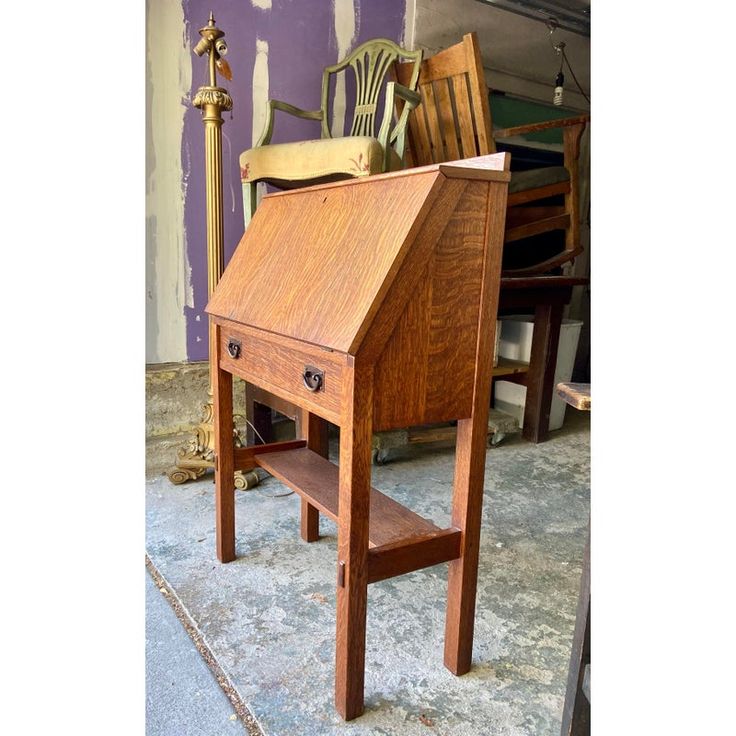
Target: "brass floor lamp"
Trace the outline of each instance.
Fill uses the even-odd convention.
[[[216,27],[214,18],[211,12],[207,25],[199,30],[201,38],[193,49],[197,56],[208,54],[209,84],[199,88],[193,100],[195,107],[201,109],[205,132],[206,212],[207,238],[208,299],[212,294],[224,270],[224,243],[222,189],[222,138],[221,127],[223,123],[221,112],[231,110],[234,103],[227,90],[217,85],[217,71],[228,80],[232,79],[228,63],[222,58],[227,51],[223,32]],[[171,482],[178,484],[200,477],[209,469],[214,467],[214,436],[212,390],[214,365],[212,358],[218,352],[213,344],[214,332],[210,327],[209,339],[210,373],[207,403],[203,407],[203,416],[192,438],[178,450],[176,464],[166,472]],[[248,489],[259,483],[258,475],[253,471],[245,473],[238,471],[235,475],[235,488]],[[234,429],[236,447],[242,445],[238,432]]]

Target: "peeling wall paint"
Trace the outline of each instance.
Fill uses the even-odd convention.
[[[416,8],[417,0],[406,0],[406,5],[404,27],[402,35],[402,46],[408,50],[415,50],[415,38]]]
[[[334,28],[337,47],[337,55],[336,62],[341,61],[352,49],[359,25],[360,19],[360,5],[351,0],[334,0]],[[334,95],[332,106],[332,118],[330,128],[333,137],[344,136],[346,105],[346,87],[345,72],[341,72],[336,75]]]
[[[188,38],[184,31],[184,12],[180,2],[159,2],[148,0],[146,39],[147,45],[146,74],[147,114],[146,127],[147,160],[146,205],[146,362],[151,363],[182,361],[187,359],[185,306],[194,304],[184,226],[184,184],[182,178],[181,143],[186,109],[185,103],[191,87],[191,52]]]
[[[265,115],[265,103],[270,96],[309,110],[319,109],[322,71],[363,41],[380,36],[400,41],[405,25],[405,0],[371,0],[360,5],[360,0],[253,0],[235,3],[228,0],[148,0],[147,117],[148,134],[147,223],[147,358],[149,362],[199,361],[207,358],[207,288],[204,154],[204,131],[200,112],[190,104],[199,86],[207,83],[206,60],[192,56],[191,43],[213,10],[217,25],[225,31],[233,81],[219,80],[234,98],[233,112],[223,114],[223,186],[225,262],[229,260],[243,233],[243,215],[238,157],[260,136]],[[320,137],[320,123],[277,113],[273,143]],[[349,83],[344,107],[349,117],[352,101]]]
[[[256,52],[252,78],[252,111],[253,109],[251,144],[255,145],[262,135],[267,119],[267,111],[269,96],[269,71],[268,64],[269,42],[256,38]],[[265,193],[266,184],[257,184],[257,198],[258,204]]]

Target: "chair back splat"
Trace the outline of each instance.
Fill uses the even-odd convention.
[[[409,148],[406,159],[414,166],[419,166],[494,153],[496,149],[491,132],[491,115],[479,46],[475,33],[466,34],[463,41],[424,60],[419,81],[422,104],[409,119]],[[407,84],[413,72],[410,63],[396,65],[397,80],[402,84]]]
[[[388,39],[379,38],[368,41],[360,45],[348,56],[337,64],[325,68],[323,75],[321,103],[323,111],[329,112],[330,77],[350,68],[354,74],[356,94],[355,107],[350,135],[376,137],[376,111],[386,75],[398,59],[407,59],[406,65],[409,69],[405,86],[415,90],[423,51],[407,51]],[[322,138],[332,137],[329,125],[330,114],[325,114],[322,120]],[[385,126],[391,122],[384,119],[381,124]]]
[[[258,204],[257,184],[266,183],[281,189],[290,189],[397,170],[403,167],[407,125],[411,111],[421,102],[416,88],[423,51],[407,51],[388,39],[379,38],[364,42],[339,63],[325,68],[322,78],[321,105],[319,110],[305,110],[281,100],[269,99],[263,131],[255,146],[242,153],[239,160],[243,187],[244,219],[247,228]],[[344,129],[333,137],[331,129],[330,90],[332,77],[352,70],[356,90],[355,107],[349,135],[344,136]],[[276,111],[303,119],[320,122],[321,134],[318,140],[305,140],[271,145]],[[400,60],[411,66],[407,76],[410,87],[395,81],[394,66]],[[383,94],[383,111],[378,132],[377,110]]]

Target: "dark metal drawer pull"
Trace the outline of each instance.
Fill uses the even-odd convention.
[[[237,359],[239,357],[241,349],[241,342],[237,340],[233,339],[229,339],[227,345],[227,350],[229,354],[233,359]]]
[[[303,374],[303,381],[305,386],[309,391],[316,392],[324,387],[324,372],[312,366],[305,366]]]

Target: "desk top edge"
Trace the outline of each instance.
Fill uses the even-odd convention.
[[[441,173],[448,178],[480,179],[490,181],[508,182],[511,176],[509,171],[510,161],[510,155],[506,153],[498,153],[482,156],[409,168],[391,172],[358,177],[268,193],[263,199],[272,198],[307,192],[325,190],[341,186],[346,186],[435,172]]]

